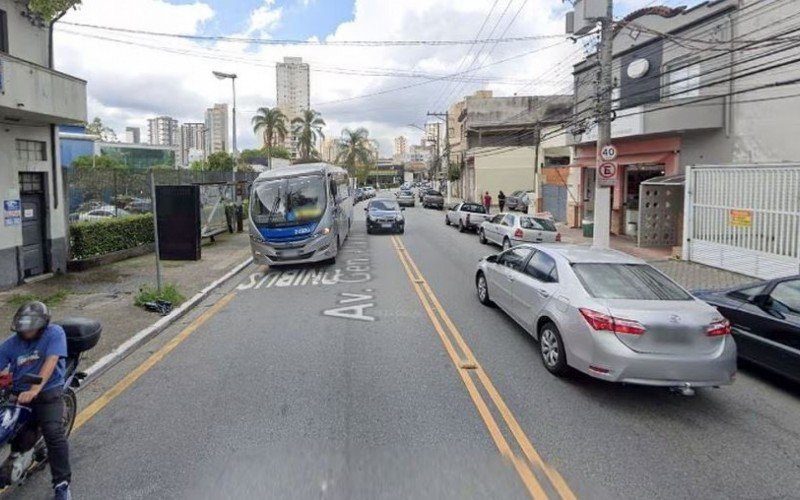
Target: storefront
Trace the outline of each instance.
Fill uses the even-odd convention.
[[[638,217],[640,208],[639,189],[642,182],[655,177],[675,175],[680,173],[679,159],[681,142],[679,137],[660,137],[643,139],[618,139],[613,142],[617,149],[617,157],[615,161],[618,166],[616,184],[612,189],[612,199],[611,233],[618,235],[636,236],[638,229]],[[581,185],[582,203],[580,216],[582,220],[593,220],[596,158],[596,143],[575,146],[576,157],[571,166],[581,170]]]

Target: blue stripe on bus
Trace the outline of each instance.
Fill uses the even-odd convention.
[[[262,237],[267,241],[294,241],[304,239],[310,236],[316,227],[318,222],[313,222],[294,226],[279,227],[271,228],[259,228],[259,231]]]

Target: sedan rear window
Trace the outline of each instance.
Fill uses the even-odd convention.
[[[481,205],[477,204],[468,204],[464,203],[461,208],[461,211],[465,212],[474,213],[482,213],[480,214],[486,213],[486,212],[485,208]]]
[[[644,264],[626,264],[587,263],[571,265],[574,271],[588,293],[595,298],[608,299],[656,300],[692,300],[691,296],[675,283],[648,265]]]
[[[549,231],[555,232],[557,229],[555,225],[551,220],[543,218],[533,217],[520,217],[520,224],[522,228]]]

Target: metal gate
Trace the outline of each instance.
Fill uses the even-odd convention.
[[[566,222],[567,200],[567,187],[562,185],[550,185],[546,184],[542,186],[543,208],[545,212],[550,212],[553,216],[554,220],[560,222]]]
[[[22,207],[23,273],[24,279],[43,274],[47,271],[47,247],[45,237],[47,207],[45,200],[45,179],[43,173],[34,173],[24,172],[19,174],[21,203]]]
[[[699,166],[687,167],[684,219],[684,236],[683,259],[765,279],[800,273],[800,164],[778,164],[771,165]]]

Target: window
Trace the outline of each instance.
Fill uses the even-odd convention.
[[[0,9],[0,52],[8,53],[9,49],[8,46],[8,31],[7,16],[6,11]]]
[[[728,295],[735,298],[747,301],[753,301],[754,298],[759,295],[762,294],[766,286],[767,285],[763,283],[761,284],[737,290],[731,291]]]
[[[800,280],[789,280],[777,284],[770,295],[772,306],[779,311],[800,314]]]
[[[514,225],[514,217],[510,215],[506,215],[503,219],[502,221],[502,225],[505,226],[510,227]]]
[[[36,141],[20,139],[16,139],[17,154],[19,159],[33,161],[44,161],[47,159],[46,150],[46,143],[42,141]]]
[[[499,264],[517,271],[521,271],[526,259],[530,253],[530,250],[526,248],[514,248],[501,254],[498,260]]]
[[[691,296],[678,285],[648,265],[642,264],[585,263],[572,265],[573,269],[586,291],[593,297],[604,299],[660,300],[692,300]]]
[[[530,259],[525,268],[525,273],[537,280],[550,283],[558,282],[558,276],[556,263],[553,258],[541,251],[536,251]]]
[[[700,70],[699,63],[694,62],[690,59],[682,59],[665,65],[664,72],[664,98],[670,100],[696,97],[700,95],[699,84],[700,86]]]
[[[473,203],[464,203],[461,208],[461,211],[465,212],[474,213],[479,213],[483,214],[486,213],[485,208],[481,205]]]
[[[494,224],[499,224],[503,221],[501,220],[505,217],[501,214],[498,214],[492,218],[490,222]]]

